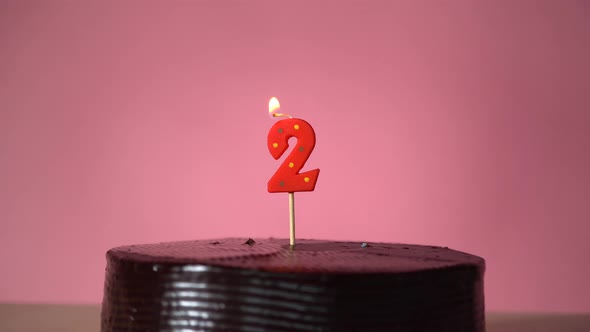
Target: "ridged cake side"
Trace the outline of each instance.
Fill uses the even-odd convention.
[[[375,243],[364,247],[358,242],[299,241],[295,250],[289,249],[288,240],[264,240],[248,245],[244,239],[223,239],[219,240],[180,242],[116,248],[108,252],[101,328],[103,332],[126,331],[403,331],[484,331],[483,258],[439,247]]]

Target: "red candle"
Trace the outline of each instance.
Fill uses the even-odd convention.
[[[316,169],[299,173],[304,166],[315,146],[315,132],[309,123],[304,120],[295,118],[289,118],[278,121],[274,124],[269,131],[267,141],[268,148],[273,158],[278,160],[289,148],[289,139],[294,136],[298,142],[268,182],[268,191],[272,193],[281,192],[313,191],[315,187],[320,170]],[[274,96],[269,105],[269,110],[273,116],[289,116],[282,114],[274,113],[279,107],[278,101]]]
[[[297,138],[297,144],[293,148],[268,182],[268,191],[272,193],[281,192],[287,192],[289,197],[290,245],[295,247],[295,218],[294,193],[298,191],[314,191],[320,169],[316,169],[299,173],[304,166],[315,146],[315,134],[313,129],[309,123],[301,119],[293,118],[289,115],[274,112],[280,108],[280,104],[274,96],[269,102],[269,111],[272,117],[289,117],[279,121],[272,126],[267,137],[267,146],[273,158],[278,160],[289,148],[289,139],[293,137]]]

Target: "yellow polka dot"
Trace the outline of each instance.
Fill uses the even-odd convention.
[[[298,130],[300,128],[298,124],[295,124],[294,127],[295,130]]]
[[[294,163],[290,162],[292,163],[289,163],[289,167],[292,168],[294,167]]]
[[[305,182],[309,182],[310,180],[310,178],[309,177],[305,177],[304,180]]]
[[[277,148],[278,147],[278,143],[274,143],[272,144],[273,148]]]

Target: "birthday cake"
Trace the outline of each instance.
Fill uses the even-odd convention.
[[[316,240],[299,240],[294,248],[289,245],[289,239],[220,239],[127,246],[119,247],[108,251],[101,324],[101,332],[130,331],[371,331],[433,331],[474,332],[485,331],[483,279],[486,262],[480,257],[442,247],[383,243],[335,242]]]

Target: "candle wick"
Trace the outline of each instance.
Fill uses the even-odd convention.
[[[272,113],[273,117],[286,117],[293,118],[292,116],[288,114],[278,113],[273,113],[273,115]]]

